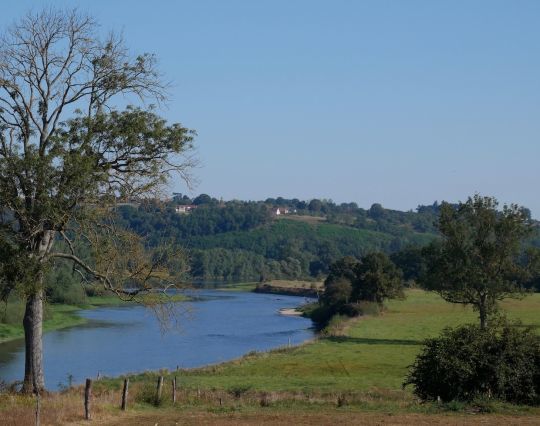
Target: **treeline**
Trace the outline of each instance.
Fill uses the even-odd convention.
[[[139,206],[123,206],[118,209],[119,224],[143,236],[150,247],[157,246],[165,240],[172,241],[178,247],[189,251],[189,267],[191,278],[200,280],[253,281],[272,279],[320,279],[328,274],[330,265],[337,260],[345,256],[361,257],[371,252],[380,252],[390,255],[392,259],[403,271],[405,280],[414,280],[422,266],[420,248],[438,238],[437,223],[440,205],[436,202],[428,206],[419,206],[415,211],[403,212],[384,208],[379,204],[374,204],[367,210],[358,207],[356,203],[335,204],[330,200],[320,200],[302,201],[297,199],[269,198],[263,201],[224,201],[202,194],[192,199],[180,193],[168,203],[146,203]],[[180,214],[175,211],[177,205],[196,206],[187,214]],[[276,218],[275,211],[279,208],[290,212]],[[308,217],[318,217],[311,222]]]
[[[263,281],[274,279],[325,279],[331,272],[331,265],[347,256],[360,259],[371,253],[384,253],[401,272],[405,286],[417,286],[421,275],[425,272],[429,254],[427,247],[439,238],[438,232],[415,232],[413,222],[430,219],[437,225],[440,205],[419,206],[416,213],[381,209],[376,205],[365,212],[369,227],[361,228],[357,220],[362,210],[353,203],[336,205],[329,201],[302,202],[280,198],[256,202],[231,201],[225,202],[203,195],[191,199],[185,196],[176,197],[172,202],[122,206],[118,208],[118,223],[144,237],[150,250],[165,241],[173,243],[173,252],[182,253],[180,257],[172,255],[168,262],[171,276],[181,280]],[[99,293],[101,286],[81,286],[79,274],[65,262],[60,261],[46,273],[46,297],[52,303],[83,304],[87,295]],[[538,222],[532,221],[536,229],[523,243],[524,247],[540,247],[540,235]],[[277,205],[297,210],[296,219],[284,215],[277,221],[273,212]],[[524,289],[540,292],[540,276],[533,276],[523,282]],[[299,214],[321,215],[323,211],[330,212],[326,220],[312,222],[298,220]],[[174,208],[181,203],[198,206],[188,214],[177,214]],[[339,214],[342,218],[348,213],[353,216],[347,220],[357,226],[347,225],[331,216]],[[527,261],[527,252],[523,251],[523,262]],[[91,256],[88,252],[86,256],[90,261]]]
[[[191,240],[192,270],[193,276],[206,279],[245,280],[261,280],[281,278],[297,279],[304,278],[320,278],[328,274],[329,266],[336,260],[347,255],[359,257],[373,251],[392,253],[401,245],[423,245],[437,237],[432,234],[407,233],[400,240],[398,246],[394,236],[381,232],[356,229],[340,225],[323,223],[316,225],[284,219],[248,232],[235,232],[199,238]],[[231,265],[242,265],[241,270],[237,268],[233,274]]]
[[[401,220],[391,211],[378,217],[381,224],[393,222],[392,229],[388,225],[380,226],[387,231],[377,230],[377,226],[350,226],[333,220],[311,223],[295,220],[287,220],[287,215],[283,215],[280,220],[273,220],[273,210],[276,205],[296,208],[297,217],[303,213],[313,213],[313,203],[280,202],[220,202],[209,197],[201,204],[200,196],[191,201],[184,196],[180,200],[184,203],[200,203],[188,214],[175,213],[175,203],[142,205],[138,207],[123,206],[118,210],[120,224],[145,237],[149,246],[154,246],[165,240],[172,240],[178,247],[187,248],[190,255],[190,269],[192,278],[206,280],[224,280],[228,281],[249,280],[319,278],[327,274],[330,264],[341,257],[348,255],[359,257],[373,251],[392,253],[410,245],[423,245],[437,237],[434,233],[415,231],[412,226],[397,225]],[[323,210],[336,212],[346,208],[323,202],[318,211],[319,215]],[[305,212],[299,211],[298,207],[307,207]],[[362,209],[355,208],[356,215]],[[374,218],[373,225],[378,223]]]
[[[165,238],[172,239],[179,243],[189,242],[192,238],[230,232],[250,230],[269,222],[271,218],[270,211],[263,204],[246,202],[231,202],[224,204],[210,202],[205,204],[200,204],[198,208],[194,209],[188,214],[180,214],[175,212],[175,203],[160,204],[152,201],[136,208],[132,206],[122,206],[118,208],[119,224],[146,237],[148,245],[156,246]]]

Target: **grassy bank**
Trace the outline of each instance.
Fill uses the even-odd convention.
[[[43,328],[45,332],[84,324],[87,320],[79,316],[77,312],[83,309],[92,309],[107,306],[125,306],[136,302],[122,302],[118,297],[111,295],[103,296],[87,297],[85,302],[77,305],[57,304],[46,304],[44,311],[44,319]],[[24,303],[17,301],[13,301],[3,308],[10,310],[10,319],[8,323],[0,323],[0,343],[25,337],[22,325],[22,316],[24,312]],[[166,301],[183,301],[187,298],[182,295],[176,295],[167,297]]]
[[[227,291],[256,291],[264,293],[300,295],[298,293],[311,290],[316,291],[323,291],[323,282],[317,281],[287,280],[270,280],[262,283],[258,282],[230,283],[218,288],[218,290]],[[268,290],[266,291],[260,291],[263,286]]]
[[[471,309],[447,303],[434,294],[416,290],[409,290],[405,301],[391,301],[383,315],[352,320],[341,330],[343,335],[326,337],[294,348],[282,348],[262,353],[254,352],[236,360],[199,369],[145,373],[130,376],[129,413],[120,413],[119,406],[122,378],[103,379],[94,383],[96,420],[101,419],[102,424],[215,424],[310,424],[331,423],[358,424],[364,422],[399,424],[538,424],[540,408],[512,405],[489,401],[473,406],[458,404],[422,404],[415,399],[410,390],[401,388],[407,369],[420,349],[422,340],[438,334],[443,328],[477,320],[476,315]],[[81,419],[82,388],[78,387],[63,394],[54,394],[44,404],[50,411],[51,425]],[[540,293],[518,300],[507,301],[502,305],[510,318],[517,319],[540,330]],[[0,414],[15,420],[32,415],[32,404],[13,398],[0,403]],[[164,398],[158,408],[153,405],[156,380],[159,375],[165,375]],[[171,402],[170,385],[173,376],[177,377],[179,385],[177,405]]]
[[[254,290],[256,288],[257,284],[256,282],[245,282],[243,283],[235,283],[227,284],[222,287],[218,287],[217,290],[223,291],[242,292],[250,292]]]
[[[192,388],[200,387],[229,390],[238,387],[242,387],[254,390],[303,392],[368,391],[372,389],[384,389],[394,392],[402,392],[401,386],[407,370],[419,350],[424,339],[438,335],[443,328],[476,321],[478,316],[469,308],[444,302],[437,295],[419,290],[410,290],[405,301],[389,301],[387,310],[383,315],[356,319],[348,328],[346,335],[322,338],[314,342],[291,349],[284,348],[265,353],[252,353],[238,360],[214,366],[181,372],[183,385]],[[526,325],[531,325],[540,330],[540,294],[534,294],[522,300],[507,301],[502,305],[509,318],[519,319]]]

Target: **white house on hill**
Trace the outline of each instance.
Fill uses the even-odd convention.
[[[179,205],[175,207],[175,212],[179,214],[187,214],[192,210],[196,209],[198,207],[194,205]]]

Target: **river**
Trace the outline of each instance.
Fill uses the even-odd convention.
[[[314,336],[310,320],[304,318],[283,316],[278,313],[279,308],[293,308],[305,300],[300,297],[214,290],[199,290],[186,293],[194,301],[178,303],[179,325],[167,331],[163,330],[154,313],[141,306],[131,305],[83,310],[78,313],[89,321],[83,325],[44,333],[44,364],[46,387],[52,390],[61,388],[71,380],[75,383],[82,383],[86,377],[95,378],[98,374],[110,376],[152,370],[197,367],[233,359],[253,350],[262,351],[289,344],[298,344]],[[18,340],[0,344],[0,380],[7,382],[21,380],[24,370],[24,341]]]

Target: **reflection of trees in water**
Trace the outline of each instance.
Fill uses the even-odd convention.
[[[2,371],[2,367],[8,364],[13,361],[22,350],[24,350],[24,338],[13,340],[6,342],[0,344],[0,382],[3,378]]]

